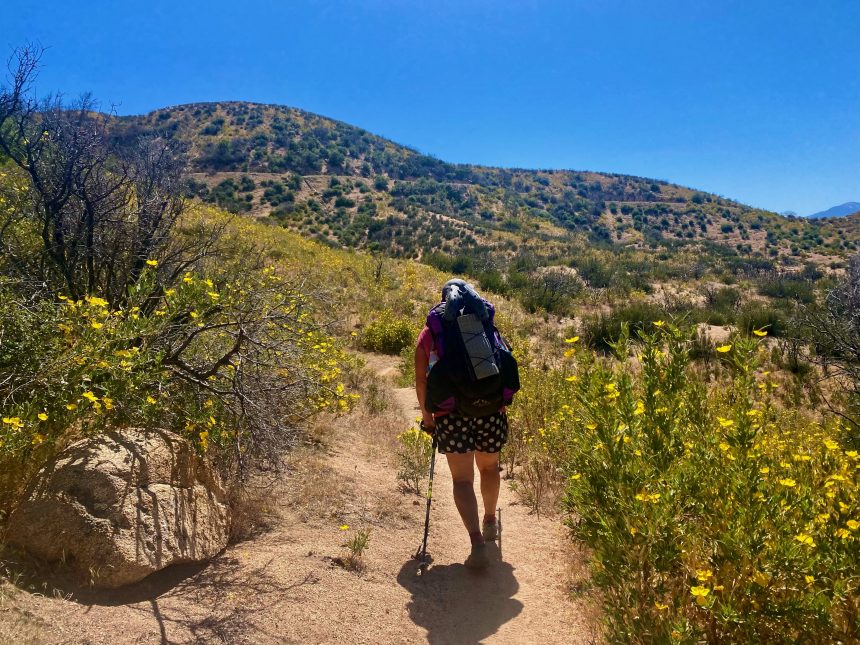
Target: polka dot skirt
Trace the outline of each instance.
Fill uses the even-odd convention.
[[[508,430],[508,422],[504,410],[484,417],[467,417],[454,414],[445,415],[436,419],[436,431],[438,438],[438,449],[440,453],[463,453],[474,451],[492,453],[499,452],[507,440]]]

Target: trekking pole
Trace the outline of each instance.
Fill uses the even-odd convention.
[[[501,510],[500,506],[497,510],[497,520],[498,524],[497,541],[499,552],[500,560],[502,556],[502,519]]]
[[[429,532],[430,511],[431,507],[437,445],[438,441],[435,432],[433,434],[431,460],[426,498],[425,524],[422,544],[413,558],[420,562],[419,571],[423,574],[433,559],[427,553],[427,544]],[[422,431],[424,428],[422,421]]]

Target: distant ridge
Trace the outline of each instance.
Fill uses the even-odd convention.
[[[827,210],[815,213],[808,216],[809,219],[818,219],[830,217],[841,217],[855,213],[860,211],[860,202],[846,202],[846,203],[833,207]]]
[[[190,171],[188,194],[234,213],[249,213],[334,246],[379,251],[395,257],[422,258],[427,255],[445,267],[456,257],[473,266],[493,267],[497,258],[526,265],[552,264],[580,266],[585,251],[604,250],[624,255],[631,262],[644,262],[655,251],[668,257],[687,254],[713,266],[744,265],[748,271],[767,271],[776,267],[781,258],[803,259],[808,255],[838,257],[860,249],[860,217],[828,219],[788,218],[716,195],[657,179],[591,171],[502,168],[448,163],[346,123],[291,107],[235,102],[183,104],[136,116],[107,117],[111,135],[118,146],[132,145],[142,137],[158,134],[171,136],[188,147]]]

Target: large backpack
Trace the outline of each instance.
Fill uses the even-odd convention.
[[[438,360],[432,364],[428,376],[426,403],[429,412],[456,413],[464,416],[479,417],[492,414],[512,402],[513,396],[520,388],[518,368],[510,347],[494,325],[494,306],[478,295],[471,285],[461,280],[450,280],[443,289],[443,300],[428,312],[426,324],[432,335]],[[484,354],[470,351],[472,347],[484,345]]]

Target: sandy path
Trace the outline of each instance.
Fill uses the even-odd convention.
[[[0,626],[23,611],[39,618],[41,641],[53,643],[419,643],[466,645],[481,643],[587,643],[596,638],[586,605],[570,601],[565,589],[574,555],[559,523],[530,515],[503,482],[501,501],[503,527],[501,549],[493,550],[497,560],[486,573],[470,573],[461,563],[468,550],[468,539],[452,502],[450,475],[443,457],[438,459],[429,548],[435,564],[421,577],[411,557],[420,540],[423,523],[423,500],[399,490],[393,465],[378,456],[391,437],[380,437],[372,423],[365,422],[350,428],[340,428],[317,470],[300,475],[330,483],[334,500],[331,512],[309,513],[306,505],[285,505],[271,530],[255,539],[231,547],[209,565],[171,569],[119,593],[73,601],[18,593],[13,597],[12,610],[0,611]],[[331,558],[343,554],[344,536],[360,525],[372,530],[364,573],[358,575],[333,564]],[[393,391],[400,419],[383,430],[391,435],[416,416],[413,390],[399,389]],[[287,481],[293,496],[302,493],[296,481]],[[384,360],[373,366],[379,373],[391,367]],[[352,527],[348,532],[337,528],[345,521]]]

